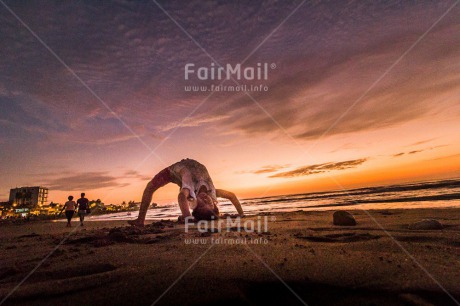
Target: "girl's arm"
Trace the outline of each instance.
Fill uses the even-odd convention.
[[[216,196],[218,197],[225,198],[231,201],[232,203],[235,207],[238,212],[238,213],[242,218],[244,215],[244,213],[241,205],[238,199],[235,194],[229,191],[224,190],[220,189],[216,189]]]

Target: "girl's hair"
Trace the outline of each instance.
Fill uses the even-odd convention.
[[[192,215],[196,220],[214,220],[219,218],[219,211],[217,207],[213,208],[215,209],[203,208],[198,208],[198,207],[193,210]]]
[[[70,201],[73,200],[73,196],[71,195],[69,196],[68,197],[69,202]]]
[[[193,210],[192,215],[196,220],[209,220],[218,219],[219,217],[219,210],[216,204],[213,200],[211,196],[207,195],[205,199],[197,198],[197,202],[198,200],[197,207]]]

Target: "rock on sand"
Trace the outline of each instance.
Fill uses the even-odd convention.
[[[438,230],[443,229],[443,228],[442,224],[438,221],[434,219],[423,219],[423,220],[410,224],[408,228],[412,230]]]
[[[335,211],[333,215],[333,223],[334,225],[345,226],[352,226],[356,225],[356,221],[355,219],[349,212],[345,211]]]

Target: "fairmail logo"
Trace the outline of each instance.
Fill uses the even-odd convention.
[[[255,66],[250,66],[244,67],[240,64],[232,65],[227,63],[225,66],[221,66],[211,63],[209,67],[198,67],[193,63],[187,63],[184,67],[184,74],[185,80],[197,79],[202,81],[209,80],[232,80],[230,79],[251,81],[254,80],[268,80],[269,70],[272,70],[276,68],[276,64],[259,63]]]

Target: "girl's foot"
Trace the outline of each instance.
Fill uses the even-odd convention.
[[[133,226],[141,227],[145,226],[144,225],[143,221],[142,224],[139,220],[138,222],[138,219],[134,219],[136,220],[129,220],[128,223],[129,224]]]

